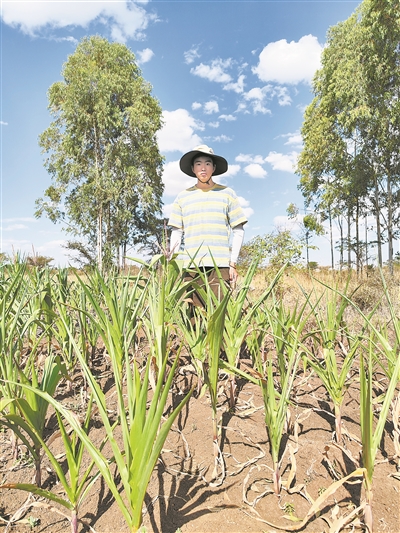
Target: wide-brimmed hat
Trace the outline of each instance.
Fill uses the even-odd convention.
[[[214,176],[224,174],[228,169],[228,164],[226,159],[221,156],[216,155],[212,149],[206,145],[201,145],[196,147],[188,153],[184,154],[180,160],[180,169],[186,174],[192,177],[196,177],[192,170],[192,162],[194,158],[198,155],[209,155],[213,160],[216,167],[215,171],[213,173]]]

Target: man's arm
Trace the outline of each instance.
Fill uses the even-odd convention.
[[[236,266],[237,261],[244,238],[244,227],[242,223],[232,229],[233,238],[232,239],[232,245],[231,250],[230,263]]]
[[[173,227],[170,238],[170,245],[169,250],[170,258],[174,253],[178,253],[181,245],[182,240],[183,230],[179,228]]]
[[[233,233],[231,252],[229,267],[230,267],[229,275],[231,282],[236,283],[237,277],[236,264],[244,238],[244,229],[243,224],[239,224],[232,229],[232,235]]]

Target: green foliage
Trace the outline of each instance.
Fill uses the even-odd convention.
[[[95,249],[100,269],[104,260],[106,267],[115,262],[119,252],[125,254],[128,246],[145,242],[153,232],[160,209],[163,186],[161,178],[163,159],[158,150],[156,134],[161,127],[161,109],[158,102],[151,94],[151,88],[142,77],[133,53],[123,44],[109,42],[101,37],[90,37],[83,40],[64,65],[62,70],[63,80],[52,85],[48,91],[49,109],[54,121],[40,136],[39,143],[47,158],[44,165],[54,181],[37,202],[36,216],[46,215],[54,222],[63,222],[76,241]]]
[[[292,236],[289,230],[278,230],[261,236],[257,236],[252,239],[243,245],[238,260],[239,267],[247,270],[256,258],[260,266],[267,260],[271,267],[279,268],[286,264],[289,265],[296,265],[300,261],[303,248],[303,244],[298,240]]]
[[[350,243],[350,226],[354,227],[357,234],[357,242],[348,253],[355,253],[358,268],[362,254],[358,232],[361,217],[374,214],[378,245],[378,260],[382,264],[381,244],[388,241],[390,261],[393,253],[392,242],[396,238],[400,213],[399,190],[399,133],[400,115],[399,92],[400,68],[398,44],[400,40],[400,14],[397,0],[380,1],[374,0],[364,0],[349,19],[330,28],[322,57],[322,67],[316,74],[313,81],[314,99],[306,110],[302,129],[303,149],[299,157],[297,171],[301,178],[299,187],[303,194],[307,205],[313,204],[316,211],[328,219],[337,219],[342,226],[345,218]]]

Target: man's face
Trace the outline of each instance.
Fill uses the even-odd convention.
[[[193,160],[192,170],[198,180],[204,183],[208,182],[216,168],[214,164],[212,159],[208,156],[198,156]]]

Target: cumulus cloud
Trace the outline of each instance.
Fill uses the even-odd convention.
[[[209,101],[204,104],[204,112],[207,114],[218,113],[219,111],[219,107],[217,102],[215,101]]]
[[[293,151],[287,154],[283,154],[272,151],[268,155],[264,160],[272,165],[273,170],[277,170],[289,172],[294,173],[294,168],[296,164],[298,155],[297,151]]]
[[[285,87],[275,87],[273,92],[272,95],[276,97],[278,101],[278,104],[281,106],[291,105],[292,101],[291,97],[290,97],[288,89]]]
[[[194,47],[189,50],[184,52],[184,56],[185,62],[186,64],[190,64],[200,57],[200,55],[198,51],[198,47]]]
[[[296,132],[282,135],[281,137],[286,138],[287,138],[287,140],[284,145],[298,146],[302,146],[302,137],[300,132],[296,130]]]
[[[163,171],[162,179],[165,187],[164,190],[164,196],[169,197],[175,197],[177,194],[185,189],[194,185],[196,181],[195,179],[188,176],[181,171],[179,167],[179,159],[165,164]],[[163,210],[164,216],[167,216],[166,212],[167,206],[164,205]]]
[[[252,163],[244,167],[244,170],[250,177],[258,179],[262,179],[266,177],[267,176],[267,172],[260,164],[256,163]]]
[[[86,28],[92,21],[100,22],[110,29],[111,37],[116,40],[123,42],[130,38],[139,39],[144,36],[144,32],[150,21],[156,20],[156,15],[147,13],[144,7],[146,1],[137,2],[133,1],[108,0],[103,2],[89,2],[84,0],[71,2],[59,2],[52,0],[26,0],[22,2],[2,2],[2,19],[5,24],[18,28],[23,32],[30,35],[37,35],[41,30],[55,28],[62,28],[70,26],[80,26]]]
[[[265,102],[273,90],[273,85],[268,85],[261,88],[257,87],[253,88],[248,92],[243,94],[243,97],[245,101],[249,102],[254,114],[260,113],[265,114],[269,114],[272,112],[265,106]]]
[[[195,75],[208,80],[211,81],[225,84],[231,82],[232,79],[230,74],[224,71],[230,67],[232,63],[231,59],[223,60],[219,58],[212,61],[210,66],[202,63],[201,62],[198,66],[191,68],[190,72]]]
[[[208,123],[208,126],[214,128],[218,128],[219,126],[219,122],[217,121],[213,122]]]
[[[228,142],[232,141],[232,138],[223,134],[212,138],[212,141],[215,142]]]
[[[152,58],[154,56],[154,52],[149,48],[146,48],[141,51],[138,51],[136,54],[137,58],[137,62],[140,64],[143,64],[149,62]]]
[[[163,217],[169,219],[170,216],[172,212],[173,202],[172,203],[166,204],[163,205],[162,212]]]
[[[241,166],[236,164],[230,164],[229,163],[227,172],[222,176],[227,177],[232,177],[237,175],[241,169]]]
[[[200,136],[194,132],[204,130],[204,124],[194,119],[186,109],[178,109],[174,111],[163,111],[164,126],[158,133],[158,141],[161,152],[165,152],[178,151],[182,152],[187,151],[202,143]]]
[[[244,198],[240,196],[238,196],[238,200],[243,210],[246,217],[246,218],[250,218],[254,211],[250,206],[250,202]]]
[[[223,114],[218,117],[218,118],[222,120],[229,121],[234,121],[238,118],[230,114],[229,115]]]
[[[260,78],[259,79],[265,82],[276,82],[280,84],[297,84],[303,82],[310,83],[315,72],[320,66],[322,46],[316,37],[311,35],[307,35],[302,37],[298,42],[292,41],[289,43],[284,39],[270,43],[263,49],[259,56],[259,64],[251,70]]]
[[[230,90],[240,94],[244,91],[244,84],[245,76],[243,75],[239,75],[237,82],[230,82],[225,84],[223,88],[225,90]]]
[[[240,153],[237,157],[236,155],[235,161],[245,163],[253,163],[262,165],[265,161],[263,156],[259,155],[245,154]]]
[[[202,108],[202,104],[198,102],[193,102],[191,107],[192,107],[193,110],[196,110]]]
[[[243,94],[243,98],[252,108],[254,114],[260,113],[265,114],[271,114],[270,110],[265,104],[275,98],[277,99],[280,106],[290,105],[292,101],[287,88],[279,86],[274,86],[269,84],[262,87],[255,87]],[[246,104],[243,108],[247,108]]]

